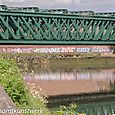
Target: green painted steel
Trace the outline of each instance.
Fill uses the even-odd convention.
[[[99,12],[94,14],[96,15],[100,15],[107,16],[111,16],[115,17],[115,12],[100,12],[102,13]]]
[[[111,114],[115,113],[115,102],[105,102],[101,103],[94,103],[90,104],[92,103],[87,104],[79,105],[77,111],[77,113],[85,113],[85,115],[113,115]]]
[[[88,15],[87,12],[92,13],[94,12],[90,11],[86,12],[87,15],[78,14],[72,13],[67,13],[67,10],[62,9],[54,10],[40,10],[36,8],[8,8],[4,6],[3,5],[0,11],[0,43],[5,44],[56,44],[108,44],[115,45],[115,17],[113,16],[108,16],[100,14],[97,15],[91,14]],[[26,10],[28,11],[26,13],[25,9]],[[32,12],[29,11],[31,10]]]

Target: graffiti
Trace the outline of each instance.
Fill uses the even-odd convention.
[[[76,52],[110,52],[112,51],[108,48],[76,48]]]
[[[108,48],[94,48],[90,50],[92,51],[90,52],[110,52],[112,51]]]
[[[38,48],[34,50],[34,52],[45,53],[53,53],[66,52],[75,52],[75,48]]]
[[[91,50],[91,48],[76,48],[76,52],[90,52]]]
[[[43,46],[45,47],[40,48],[42,47],[35,48],[29,47],[31,48],[15,48],[17,47],[13,48],[0,48],[0,52],[5,52],[20,53],[29,53],[33,52],[40,53],[62,53],[71,52],[84,53],[97,52],[102,53],[103,52],[108,53],[114,51],[112,50],[107,47],[100,47],[102,46],[98,47],[97,46],[95,47],[85,47],[79,46],[81,47],[77,46],[71,47],[67,46],[69,47],[63,47],[65,46],[61,47],[63,46],[59,47],[60,46],[57,47],[53,46],[55,47],[51,46],[53,47],[47,47]]]
[[[60,52],[75,52],[75,48],[61,48]]]
[[[31,48],[13,48],[15,49],[11,49],[10,52],[19,53],[29,53],[33,52],[33,49]]]
[[[34,49],[34,52],[43,53],[53,53],[60,52],[60,48],[36,48],[38,49]]]

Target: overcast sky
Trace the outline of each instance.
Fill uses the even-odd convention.
[[[40,8],[64,8],[70,10],[87,10],[102,11],[115,11],[115,0],[0,0],[0,4],[5,4],[9,6],[36,6]]]

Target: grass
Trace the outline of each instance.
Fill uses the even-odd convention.
[[[28,56],[34,57],[38,57],[47,58],[48,57],[52,59],[53,58],[57,59],[59,58],[63,59],[61,58],[90,58],[95,57],[93,58],[98,58],[102,57],[101,53],[97,53],[93,52],[89,53],[79,53],[75,52],[77,53],[73,52],[59,53],[35,53],[37,52],[29,53],[11,53],[5,52],[7,53],[3,52],[5,53],[0,53],[0,58],[4,58],[2,57],[7,58],[17,57],[21,56],[22,57],[26,56],[30,57]],[[112,55],[111,52],[110,55]]]
[[[18,108],[29,108],[34,109],[39,108],[37,109],[41,108],[47,111],[45,103],[39,99],[40,98],[34,96],[30,94],[30,93],[26,86],[25,88],[24,82],[22,78],[21,74],[15,62],[10,60],[0,60],[0,83],[4,88],[8,94],[11,98]]]
[[[43,57],[45,58],[49,55],[43,54],[39,55],[39,54],[12,54],[8,53],[10,54],[3,53],[5,54],[0,54],[0,84],[2,84],[9,95],[17,106],[19,108],[31,108],[35,109],[38,108],[38,109],[42,108],[43,113],[43,115],[62,115],[66,113],[66,115],[74,115],[77,106],[75,105],[70,105],[74,108],[68,107],[70,108],[64,107],[64,106],[58,109],[58,111],[51,111],[46,107],[46,103],[45,103],[42,101],[36,96],[31,95],[29,91],[24,84],[20,71],[15,61],[16,61],[18,56],[22,56],[22,57],[26,56],[26,57],[30,56],[34,57],[35,56]],[[115,58],[101,58],[100,55],[96,54],[82,54],[81,58],[76,58],[70,57],[74,55],[72,55],[58,54],[58,56],[56,54],[51,55],[50,53],[51,58],[49,59],[50,67],[52,70],[55,69],[60,69],[62,68],[69,69],[92,68],[115,68]],[[59,55],[61,58],[58,58]],[[67,56],[66,59],[64,56]],[[38,115],[42,115],[42,114],[38,114]],[[15,56],[15,60],[14,58]],[[64,58],[62,58],[63,56]],[[69,57],[71,58],[68,58]],[[12,59],[14,60],[11,60]]]
[[[38,91],[34,90],[34,86],[32,86],[33,88],[33,92],[36,94],[32,95],[34,94],[30,92],[25,85],[20,72],[19,68],[18,68],[16,63],[14,62],[16,61],[10,60],[5,60],[1,59],[0,62],[0,83],[4,88],[8,94],[11,98],[18,108],[19,109],[23,109],[27,110],[25,109],[36,110],[36,109],[38,110],[35,114],[34,112],[33,115],[37,114],[35,115],[64,115],[66,112],[66,115],[75,115],[76,113],[76,106],[77,108],[76,104],[71,104],[69,108],[64,106],[60,108],[58,109],[60,110],[51,111],[46,107],[46,103],[44,102],[42,97],[38,96]],[[29,113],[22,113],[25,115],[32,115],[33,114],[32,113],[27,112]],[[39,97],[41,98],[38,98]]]
[[[27,61],[31,62],[35,61],[35,62],[37,61],[37,57],[39,57],[41,59],[45,59],[49,61],[51,66],[49,66],[53,69],[54,68],[63,68],[67,69],[66,68],[70,69],[73,68],[77,69],[82,68],[102,68],[100,69],[107,68],[115,68],[115,57],[101,57],[100,53],[78,53],[80,54],[76,53],[48,53],[50,54],[44,53],[18,53],[14,54],[8,53],[0,53],[0,59],[14,59],[18,62],[27,62]],[[27,58],[29,59],[26,59]]]
[[[107,68],[105,69],[111,68],[115,68],[115,58],[94,58],[90,59],[60,59],[62,60],[58,59],[51,59],[50,61],[50,65],[52,66],[49,66],[53,69],[58,68],[62,69],[61,68],[70,69],[74,68],[72,69],[76,69],[85,68],[83,69],[88,68],[93,68],[91,69],[95,68],[100,69],[98,68],[102,69]]]

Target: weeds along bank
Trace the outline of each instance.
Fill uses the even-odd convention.
[[[20,71],[15,62],[16,61],[10,60],[0,59],[0,83],[16,105],[17,107],[17,109],[26,109],[37,110],[39,111],[34,111],[36,112],[36,115],[64,115],[62,114],[71,115],[75,115],[76,113],[76,109],[77,105],[75,104],[70,104],[70,107],[68,108],[64,107],[66,106],[61,106],[58,110],[52,111],[48,110],[47,106],[46,108],[46,104],[47,102],[46,97],[40,95],[38,91],[34,90],[34,86],[32,86],[33,88],[33,90],[29,91],[27,87],[25,85],[21,75]],[[29,115],[33,114],[32,113],[24,113],[24,114]]]
[[[114,54],[107,56],[109,55],[105,56],[102,56],[98,53],[88,53],[72,54],[68,54],[60,53],[62,54],[54,53],[50,54],[40,53],[42,54],[34,53],[18,53],[14,54],[8,53],[0,53],[0,59],[6,59],[13,60],[11,59],[15,60],[18,65],[19,68],[21,64],[21,67],[23,67],[23,71],[26,67],[28,70],[29,66],[28,68],[29,65],[31,68],[31,64],[34,65],[40,65],[40,67],[45,68],[43,67],[48,68],[66,68],[64,67],[71,68],[77,68],[75,69],[84,68],[115,68],[115,56]],[[60,64],[61,62],[61,66]]]
[[[7,57],[5,59],[1,58],[0,61],[0,85],[1,83],[4,87],[6,91],[12,99],[17,106],[17,107],[23,109],[21,108],[26,108],[37,109],[41,111],[41,113],[36,114],[39,115],[64,115],[62,114],[69,115],[76,115],[76,111],[77,105],[75,104],[71,104],[69,108],[68,108],[64,106],[60,106],[62,107],[57,110],[53,111],[48,110],[46,106],[47,104],[45,98],[42,97],[44,96],[40,96],[38,91],[36,90],[34,90],[34,86],[32,86],[33,88],[30,93],[27,87],[25,87],[19,68],[18,68],[16,63],[12,59],[8,60]],[[74,66],[77,67],[75,66],[81,67],[82,64],[84,68],[84,64],[89,67],[93,67],[91,66],[91,62],[94,68],[95,66],[96,68],[99,67],[100,63],[104,65],[103,66],[99,68],[108,67],[115,67],[115,58],[96,59],[95,58],[93,59],[88,59],[88,62],[87,59],[82,59],[81,63],[79,59],[75,59],[69,60],[71,59],[58,60],[58,63],[61,63],[61,67],[65,67],[64,63],[65,64],[69,66],[69,67],[73,67],[73,63],[75,63],[75,61],[77,65]],[[57,58],[56,60],[54,59],[51,63],[53,66],[54,68],[56,65],[56,68],[60,67],[59,64],[57,64]],[[71,64],[70,66],[70,62],[71,60]]]
[[[41,107],[44,111],[48,111],[44,102],[44,101],[40,99],[36,96],[31,95],[27,88],[25,87],[20,71],[17,66],[15,62],[14,61],[6,60],[0,60],[0,83],[4,88],[5,90],[11,98],[18,108],[29,108],[34,109],[38,108],[39,110]]]
[[[25,87],[20,71],[17,66],[15,62],[14,61],[6,60],[0,60],[0,82],[4,87],[6,91],[15,103],[17,106],[18,107],[43,107],[44,105],[44,103],[35,97],[32,97],[32,96],[29,92],[27,88]],[[34,103],[35,102],[37,103]]]

